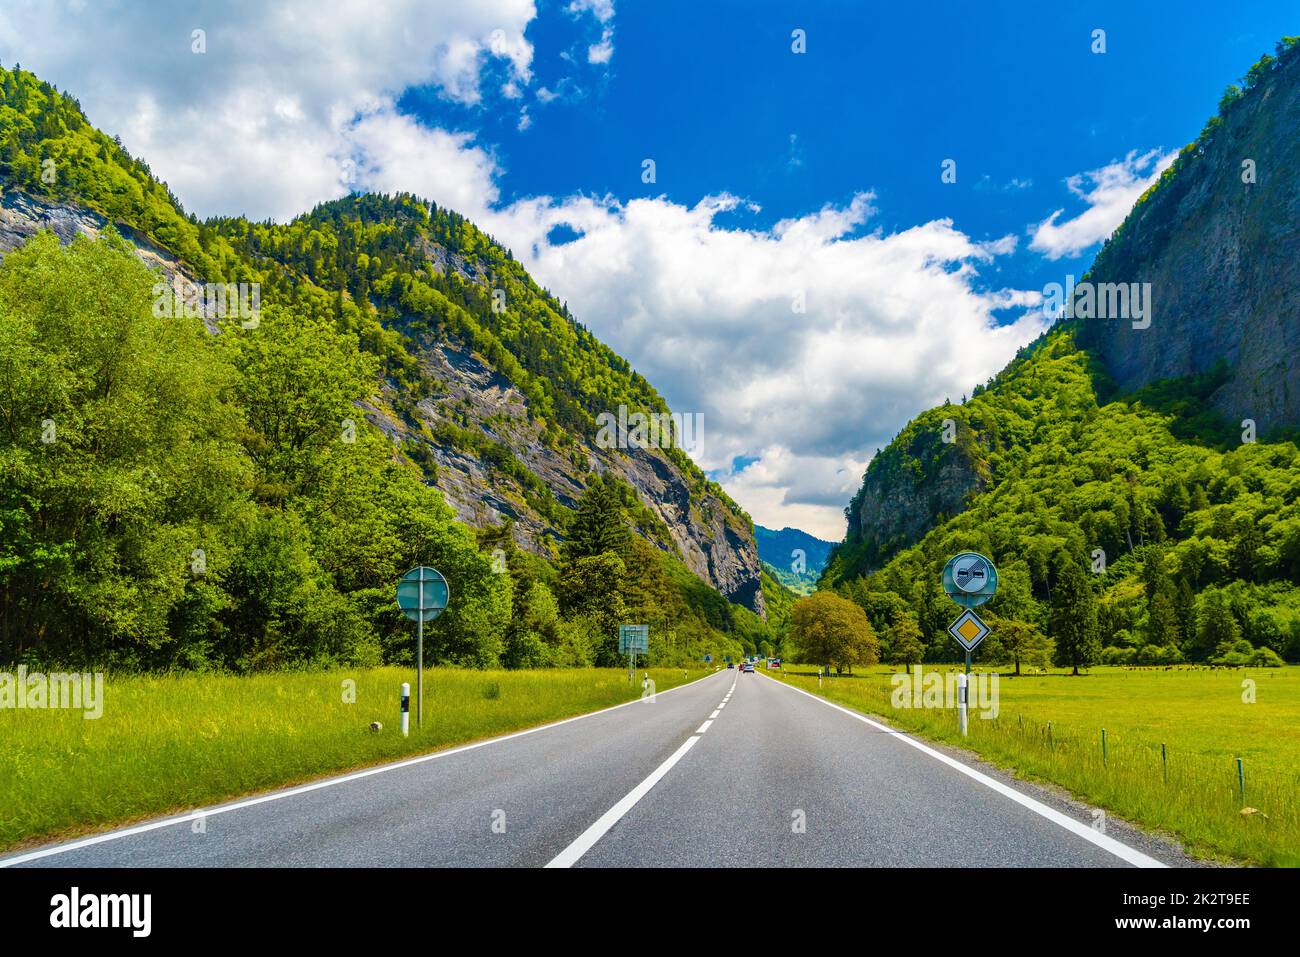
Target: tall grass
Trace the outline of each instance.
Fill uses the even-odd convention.
[[[894,708],[891,698],[893,669],[879,668],[858,676],[824,679],[819,693],[842,704],[886,718],[892,724],[936,740],[963,746],[1023,776],[1058,784],[1088,802],[1134,822],[1178,836],[1194,854],[1274,866],[1300,866],[1300,668],[1215,671],[1192,669],[1154,670],[1100,669],[1076,678],[1060,674],[999,679],[1000,707],[996,718],[984,719],[972,708],[966,738],[962,738],[955,709]],[[786,681],[818,693],[815,671],[791,666]],[[1256,682],[1256,703],[1243,702],[1242,679]],[[1237,758],[1244,763],[1244,796],[1238,774]]]
[[[0,710],[0,848],[204,805],[245,794],[467,742],[602,708],[641,696],[640,669],[634,686],[620,669],[505,671],[426,670],[423,728],[416,729],[414,675],[410,669],[389,668],[234,676],[217,675],[107,676],[103,717],[87,721],[78,710]],[[701,670],[650,669],[660,692],[707,673]],[[400,684],[412,681],[410,737],[402,738],[399,728]],[[382,731],[370,731],[372,721],[382,722]]]

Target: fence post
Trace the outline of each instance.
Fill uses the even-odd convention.
[[[1049,745],[1049,749],[1054,750],[1054,743],[1052,733],[1052,723],[1049,719],[1047,723],[1047,737]]]
[[[1244,805],[1245,800],[1244,777],[1243,759],[1239,756],[1237,759],[1237,764],[1239,780],[1239,787],[1243,804]]]
[[[1163,782],[1167,785],[1167,763],[1166,744],[1162,742],[1161,748],[1162,762],[1162,774]]]
[[[1108,762],[1107,757],[1107,747],[1106,730],[1103,726],[1101,730],[1101,739],[1103,755],[1103,763],[1105,766]]]

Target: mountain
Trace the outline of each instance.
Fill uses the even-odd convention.
[[[828,561],[822,580],[863,604],[879,629],[905,614],[919,620],[930,657],[946,658],[956,649],[943,632],[952,609],[939,587],[939,572],[949,556],[965,548],[986,552],[1000,565],[1001,589],[986,611],[1019,640],[1036,633],[1058,639],[1057,658],[1077,656],[1064,637],[1091,634],[1099,644],[1082,652],[1083,660],[1135,661],[1300,659],[1300,459],[1294,439],[1300,421],[1297,334],[1300,317],[1300,139],[1300,43],[1287,37],[1223,97],[1219,114],[1147,192],[1097,256],[1083,283],[1151,283],[1151,320],[1091,318],[1084,309],[1059,322],[966,401],[925,411],[874,457],[848,509],[849,530]],[[1069,612],[1053,604],[1053,587],[1077,569],[1086,570],[1094,599]],[[1243,159],[1255,159],[1256,182],[1243,183]],[[1061,631],[1071,619],[1087,626]]]
[[[1232,423],[1250,417],[1262,435],[1300,422],[1300,351],[1288,347],[1300,340],[1300,147],[1300,47],[1289,37],[1252,67],[1240,85],[1227,88],[1217,113],[1142,198],[1098,254],[1086,279],[1096,285],[1150,283],[1152,315],[1142,322],[1098,321],[1081,323],[1080,345],[1097,355],[1121,391],[1132,391],[1160,380],[1218,373],[1222,379],[1207,397],[1207,406]]]
[[[764,609],[759,560],[749,517],[672,442],[636,449],[621,432],[615,448],[599,440],[601,413],[668,417],[671,412],[651,384],[578,322],[565,305],[537,284],[504,248],[456,213],[412,196],[356,195],[325,204],[285,225],[226,218],[199,222],[133,157],[87,122],[77,102],[20,70],[0,71],[0,172],[6,191],[0,203],[0,254],[17,247],[41,229],[53,229],[66,243],[76,234],[97,235],[110,224],[136,247],[139,257],[166,278],[199,283],[258,282],[264,302],[318,299],[351,326],[362,348],[379,358],[381,393],[364,413],[446,498],[460,520],[481,530],[505,525],[519,546],[550,561],[558,555],[566,520],[593,476],[606,476],[619,486],[635,531],[731,601],[761,615]]]
[[[835,544],[815,537],[798,529],[787,527],[777,531],[755,524],[754,529],[756,542],[760,558],[768,568],[769,574],[788,588],[800,594],[807,594],[813,589]]]
[[[650,662],[674,664],[779,645],[780,633],[764,620],[768,595],[784,610],[790,598],[762,569],[749,518],[678,446],[688,427],[630,364],[606,347],[492,239],[457,213],[412,195],[350,195],[283,224],[190,216],[143,162],[89,124],[76,101],[24,70],[0,70],[0,423],[0,661],[80,662],[123,668],[262,668],[411,661],[411,630],[393,606],[393,582],[416,563],[443,569],[456,599],[427,635],[426,662],[510,667],[618,664],[616,624],[635,620],[651,625]]]

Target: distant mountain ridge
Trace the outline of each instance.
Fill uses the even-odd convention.
[[[755,524],[755,539],[760,557],[769,568],[772,575],[785,586],[799,593],[808,593],[817,582],[835,544],[815,537],[801,530],[790,527],[774,530]]]

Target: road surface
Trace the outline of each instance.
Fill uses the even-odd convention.
[[[0,866],[116,867],[187,866],[237,867],[482,866],[786,866],[1099,867],[1160,866],[1152,856],[1102,833],[1028,789],[982,773],[915,740],[763,674],[725,671],[633,703],[547,726],[224,805],[9,856]]]

